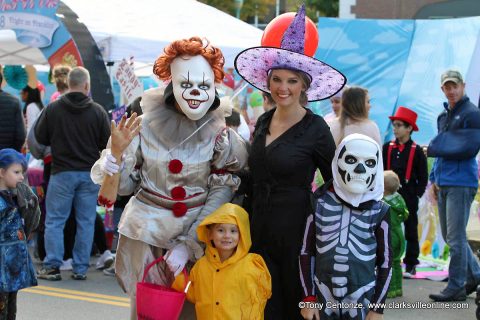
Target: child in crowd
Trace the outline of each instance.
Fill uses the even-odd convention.
[[[406,267],[404,276],[411,279],[416,273],[416,266],[419,262],[418,258],[420,251],[418,235],[418,217],[417,215],[419,198],[424,194],[428,181],[427,160],[421,146],[417,145],[411,138],[413,131],[419,131],[416,124],[417,114],[409,108],[400,106],[394,115],[389,117],[392,123],[395,140],[388,142],[383,145],[383,152],[384,166],[385,170],[392,170],[399,176],[401,188],[398,191],[405,201],[409,212],[409,215],[405,223],[406,252],[403,261]]]
[[[0,319],[12,320],[16,318],[16,300],[18,290],[37,285],[34,266],[28,251],[27,240],[31,233],[38,225],[40,214],[38,200],[29,187],[22,183],[27,166],[27,162],[23,155],[13,149],[7,148],[0,150],[0,250],[2,254],[0,261]]]
[[[246,211],[238,205],[226,203],[204,219],[197,229],[198,239],[206,244],[205,256],[196,262],[190,273],[191,285],[187,293],[187,299],[195,304],[197,320],[226,319],[260,320],[264,318],[264,310],[267,300],[271,295],[271,277],[263,258],[259,255],[248,252],[251,246],[249,219]],[[174,285],[175,288],[179,288],[179,283],[180,275]]]
[[[318,199],[315,212],[307,218],[304,239],[300,254],[300,275],[303,288],[303,301],[306,305],[300,311],[304,319],[313,319],[314,314],[319,319],[383,319],[383,306],[391,277],[391,265],[392,253],[390,247],[390,231],[388,215],[389,206],[382,201],[384,185],[382,158],[379,145],[372,139],[362,134],[351,134],[343,139],[336,150],[332,163],[333,183],[331,180],[315,193]],[[321,310],[309,308],[308,302],[313,302],[318,298]]]
[[[392,278],[387,296],[389,298],[400,297],[403,295],[402,286],[402,277],[401,258],[405,251],[405,239],[402,228],[402,224],[408,217],[409,213],[404,200],[401,195],[397,191],[400,186],[400,181],[396,173],[390,170],[386,170],[384,173],[384,196],[383,200],[390,206],[390,213],[391,245],[393,254],[392,273]]]

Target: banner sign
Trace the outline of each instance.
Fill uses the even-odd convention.
[[[127,100],[126,103],[128,105],[134,101],[135,99],[143,94],[143,87],[142,85],[136,76],[133,68],[130,64],[126,59],[122,59],[122,60],[118,65],[114,76],[120,85],[122,92],[124,93]]]
[[[55,0],[48,1],[44,0],[15,1],[15,0],[8,1],[4,0],[0,0],[0,29],[10,29],[15,32],[18,42],[30,47],[42,48],[49,46],[52,42],[53,35],[60,25],[55,14],[59,1]]]
[[[78,66],[82,66],[83,62],[77,47],[73,40],[71,35],[64,25],[56,15],[60,1],[58,0],[0,0],[0,30],[5,29],[13,30],[15,32],[17,41],[29,47],[34,47],[39,48],[48,61],[51,66],[58,64],[66,64],[73,67]]]
[[[127,107],[124,105],[121,106],[112,110],[112,120],[113,120],[118,124],[120,120],[122,117],[126,112]]]

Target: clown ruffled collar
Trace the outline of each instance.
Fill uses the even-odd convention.
[[[224,110],[220,108],[212,111],[207,112],[205,116],[200,119],[195,121],[191,120],[171,106],[166,105],[164,101],[164,88],[154,88],[145,92],[141,101],[143,112],[143,125],[148,126],[161,143],[170,149],[185,141],[184,144],[191,145],[211,139],[212,136],[217,134],[226,127],[225,122]]]

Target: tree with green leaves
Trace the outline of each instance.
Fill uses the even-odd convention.
[[[248,18],[256,15],[261,18],[270,13],[271,9],[275,7],[276,0],[243,0],[240,12],[240,19],[244,21]],[[201,2],[207,4],[231,15],[236,17],[236,4],[238,0],[198,0]]]
[[[240,12],[240,20],[247,21],[250,17],[258,16],[260,22],[268,22],[272,19],[270,17],[275,13],[276,0],[203,0],[198,0],[201,2],[207,4],[231,15],[236,17],[236,4],[242,1],[242,6]],[[339,12],[339,0],[307,0],[303,1],[299,0],[280,0],[279,3],[281,9],[280,13],[287,12],[296,12],[301,5],[305,3],[307,15],[315,22],[317,22],[319,17],[325,16],[328,17],[337,17]],[[269,18],[265,18],[267,15]]]

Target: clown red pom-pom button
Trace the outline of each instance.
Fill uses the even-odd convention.
[[[186,197],[186,192],[184,188],[180,186],[176,186],[178,187],[174,187],[171,191],[171,194],[172,198],[176,200],[183,199]]]
[[[186,204],[181,202],[178,202],[173,205],[172,210],[175,217],[181,217],[185,215],[188,209],[187,208]]]
[[[170,161],[168,167],[170,171],[170,172],[175,174],[180,173],[183,167],[183,163],[179,160],[178,159],[174,159]]]

